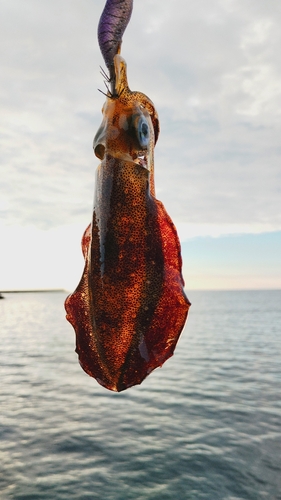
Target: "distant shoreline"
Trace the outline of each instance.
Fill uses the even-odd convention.
[[[59,292],[66,292],[66,290],[64,289],[30,289],[26,290],[0,290],[0,296],[1,294],[16,293],[40,293]]]

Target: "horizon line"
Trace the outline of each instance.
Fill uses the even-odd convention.
[[[43,288],[45,289],[26,289],[8,290],[0,290],[0,294],[3,293],[32,293],[49,292],[67,292],[67,290],[63,288],[52,288],[48,289]]]
[[[251,288],[252,287],[246,288],[188,288],[184,287],[185,292],[190,293],[188,292],[201,291],[212,291],[214,292],[219,291],[223,292],[226,291],[280,291],[281,287],[277,287]],[[20,289],[0,290],[0,294],[7,293],[41,293],[56,292],[60,292],[71,293],[71,291],[66,288],[41,288],[39,289]]]

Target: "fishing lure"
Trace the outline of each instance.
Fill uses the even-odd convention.
[[[68,296],[65,305],[68,320],[74,327],[76,334],[76,348],[82,368],[102,385],[113,391],[120,391],[140,383],[152,370],[161,365],[172,355],[185,322],[190,304],[183,290],[184,283],[181,272],[180,244],[175,228],[162,203],[155,198],[153,154],[159,131],[158,115],[151,100],[141,92],[131,91],[128,85],[126,64],[120,53],[122,37],[132,12],[132,0],[108,0],[99,23],[98,36],[101,50],[109,72],[107,97],[103,109],[103,120],[94,140],[94,152],[101,162],[97,170],[95,198],[92,222],[85,231],[82,241],[82,248],[85,260],[85,268],[80,282],[74,293]]]

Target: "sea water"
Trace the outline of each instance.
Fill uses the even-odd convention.
[[[281,291],[268,291],[190,292],[188,296],[192,303],[189,318],[173,357],[155,371],[140,385],[117,394],[103,388],[83,372],[77,360],[74,331],[66,321],[63,305],[66,293],[8,294],[0,303],[1,375],[0,446],[0,498],[18,500],[55,499],[146,500],[242,500],[281,499]]]

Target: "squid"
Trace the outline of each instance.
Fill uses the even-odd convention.
[[[160,201],[156,199],[154,181],[154,149],[159,133],[159,119],[153,103],[144,93],[129,90],[126,63],[120,54],[122,37],[132,12],[132,0],[108,0],[99,22],[98,37],[100,48],[108,70],[106,100],[102,110],[103,119],[94,139],[94,153],[101,162],[97,168],[92,222],[87,228],[82,239],[82,249],[85,261],[83,275],[75,291],[67,297],[65,304],[67,319],[72,325],[76,334],[76,349],[82,369],[108,390],[119,392],[142,382],[151,371],[160,366],[172,355],[186,320],[190,303],[185,295],[180,244],[174,224]]]

